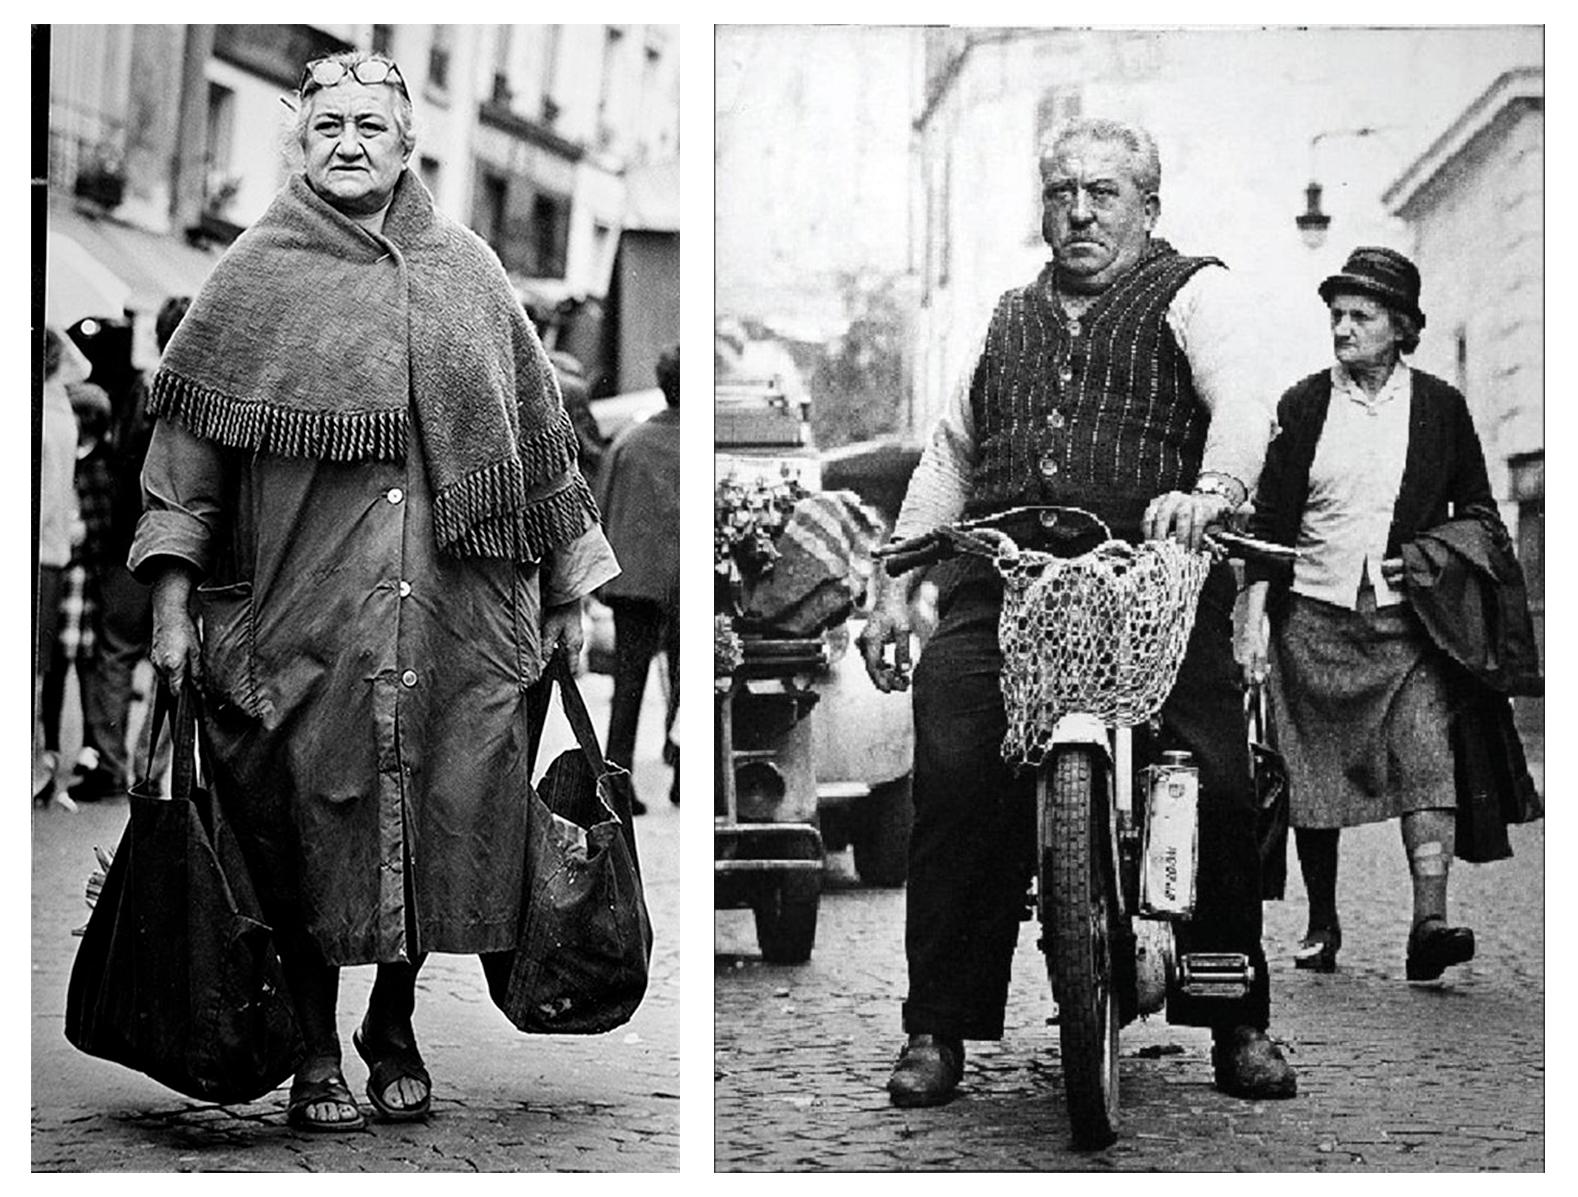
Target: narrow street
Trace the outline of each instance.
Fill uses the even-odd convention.
[[[370,1124],[363,1133],[304,1135],[284,1125],[285,1087],[250,1105],[221,1107],[189,1100],[125,1068],[81,1054],[66,1042],[62,1028],[67,981],[78,940],[69,933],[87,920],[82,888],[94,866],[93,847],[117,843],[127,816],[126,800],[83,806],[74,814],[57,807],[34,812],[32,853],[32,1165],[37,1171],[667,1171],[678,1167],[678,810],[666,800],[669,771],[659,763],[663,722],[661,688],[653,676],[642,718],[635,779],[650,812],[636,821],[647,899],[656,941],[646,1001],[627,1025],[600,1037],[523,1036],[491,1003],[474,957],[431,957],[419,978],[416,1030],[434,1082],[433,1117],[427,1124]],[[350,1034],[362,1017],[373,969],[345,969],[339,1009],[348,1081],[364,1107],[365,1068],[350,1047]],[[591,673],[580,680],[596,727],[606,729],[611,680]],[[574,741],[556,714],[541,751],[544,763]]]
[[[1395,823],[1356,829],[1343,837],[1339,899],[1346,939],[1335,974],[1294,971],[1290,956],[1304,929],[1305,901],[1292,853],[1287,901],[1266,905],[1266,943],[1273,973],[1273,1035],[1283,1041],[1299,1074],[1299,1097],[1285,1102],[1245,1103],[1212,1089],[1208,1033],[1152,1019],[1126,1027],[1120,1042],[1123,1132],[1112,1148],[1086,1155],[1071,1150],[1049,989],[1032,923],[1021,934],[1003,1042],[968,1044],[964,1079],[957,1099],[942,1108],[902,1111],[890,1106],[883,1086],[901,1043],[899,1003],[904,991],[903,890],[860,888],[846,853],[830,862],[813,958],[803,967],[774,967],[760,962],[749,911],[720,911],[716,917],[716,1156],[719,1170],[1055,1170],[1538,1171],[1545,1167],[1544,824],[1512,828],[1514,860],[1481,866],[1457,864],[1452,873],[1452,918],[1476,929],[1478,956],[1438,988],[1411,987],[1402,980],[1410,885]]]

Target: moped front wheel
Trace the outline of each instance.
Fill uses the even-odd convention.
[[[1108,822],[1108,764],[1093,746],[1065,745],[1056,749],[1051,762],[1040,771],[1038,783],[1040,910],[1049,974],[1059,1009],[1059,1032],[1067,1105],[1075,1147],[1083,1149],[1103,1148],[1116,1140],[1119,1108],[1118,1037],[1120,1018],[1113,982],[1111,925],[1114,896]]]

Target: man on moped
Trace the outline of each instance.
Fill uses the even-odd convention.
[[[1256,482],[1272,430],[1271,389],[1262,385],[1253,312],[1216,258],[1184,256],[1152,233],[1160,212],[1160,165],[1155,143],[1145,129],[1112,120],[1080,120],[1063,128],[1041,158],[1043,231],[1053,259],[1034,281],[1001,297],[974,362],[938,423],[907,491],[894,535],[904,539],[948,522],[1029,504],[1077,506],[1098,515],[1121,540],[1172,537],[1196,549],[1206,529],[1243,503]],[[1013,772],[999,754],[1005,728],[998,629],[1003,587],[989,563],[973,559],[944,566],[936,629],[914,671],[914,808],[906,920],[909,990],[902,1014],[908,1038],[887,1087],[895,1105],[924,1106],[948,1101],[962,1076],[963,1039],[1001,1039],[1011,963],[1034,861],[1035,785],[1031,771]],[[1268,1035],[1269,987],[1263,950],[1256,817],[1241,697],[1232,651],[1233,574],[1225,561],[1210,570],[1177,682],[1161,713],[1163,742],[1192,752],[1200,769],[1198,894],[1193,919],[1177,925],[1178,951],[1247,955],[1253,978],[1244,997],[1202,1000],[1175,993],[1168,1000],[1169,1022],[1212,1027],[1214,1082],[1223,1092],[1250,1099],[1293,1097],[1296,1074]],[[882,691],[903,690],[910,683],[909,600],[914,574],[891,580],[878,570],[873,614],[860,640],[869,674]]]

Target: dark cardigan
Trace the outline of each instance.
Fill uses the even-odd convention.
[[[1405,465],[1387,542],[1386,557],[1398,557],[1404,540],[1473,508],[1496,510],[1478,437],[1464,397],[1454,387],[1429,374],[1414,369],[1410,399],[1409,430]],[[1257,537],[1290,546],[1296,545],[1309,489],[1309,474],[1332,398],[1330,369],[1308,376],[1285,392],[1278,404],[1278,432],[1270,444],[1257,489],[1251,531]],[[1271,606],[1279,606],[1292,581],[1292,566],[1252,563],[1245,568],[1247,581],[1267,580],[1272,583]]]

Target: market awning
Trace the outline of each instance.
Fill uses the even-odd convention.
[[[52,200],[49,211],[49,230],[68,239],[128,288],[123,305],[131,312],[152,314],[172,295],[196,295],[220,254],[195,248],[179,236],[154,233],[106,217],[94,218],[79,212],[68,200]],[[120,317],[120,311],[86,313],[107,317]],[[46,262],[46,273],[52,263]]]

